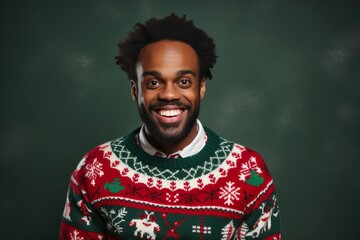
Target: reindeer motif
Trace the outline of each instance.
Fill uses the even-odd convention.
[[[149,213],[145,210],[145,214],[141,215],[139,219],[134,219],[128,224],[131,226],[136,226],[136,229],[134,233],[135,238],[140,232],[140,238],[143,238],[145,233],[147,235],[147,239],[155,240],[156,236],[154,231],[158,232],[160,231],[160,227],[159,226],[155,221],[156,221],[156,217],[152,216],[154,214],[153,212]]]
[[[272,216],[277,217],[278,213],[279,215],[279,209],[275,214],[274,211],[276,207],[276,201],[277,201],[275,196],[274,195],[271,201],[271,206],[265,206],[267,205],[265,202],[261,204],[260,208],[262,212],[259,218],[254,225],[253,230],[247,233],[246,236],[250,236],[254,238],[259,236],[262,233],[266,231],[271,229],[271,218]]]

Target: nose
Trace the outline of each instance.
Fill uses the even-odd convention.
[[[171,101],[180,99],[180,94],[177,88],[174,84],[171,84],[167,83],[169,84],[164,84],[164,85],[159,93],[159,99],[165,100],[167,101]]]

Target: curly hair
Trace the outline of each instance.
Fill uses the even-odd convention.
[[[181,18],[172,13],[172,14],[162,19],[158,19],[152,18],[146,21],[144,24],[140,23],[135,24],[133,31],[129,32],[128,37],[123,42],[118,44],[119,50],[119,56],[115,57],[117,66],[118,65],[127,73],[129,80],[137,80],[136,71],[136,64],[140,51],[148,44],[163,40],[171,40],[184,42],[192,47],[197,54],[200,65],[200,79],[205,78],[210,79],[212,78],[212,74],[210,70],[215,65],[217,57],[215,51],[216,46],[212,38],[211,38],[202,30],[194,26],[193,21],[187,20],[185,15]]]

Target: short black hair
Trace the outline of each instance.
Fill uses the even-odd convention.
[[[129,80],[137,80],[136,71],[136,64],[140,51],[148,44],[163,40],[171,40],[184,42],[192,47],[197,54],[200,65],[200,74],[199,79],[205,78],[210,79],[212,78],[212,74],[210,70],[215,65],[217,57],[215,51],[216,46],[212,38],[211,38],[202,30],[194,26],[193,21],[187,20],[185,14],[183,17],[179,17],[172,13],[172,14],[162,19],[158,19],[152,18],[146,21],[144,24],[140,23],[135,24],[132,31],[130,31],[128,37],[122,42],[118,44],[119,50],[119,56],[115,57],[117,66],[118,65],[127,73]]]

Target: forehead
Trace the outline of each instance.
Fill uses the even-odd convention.
[[[138,60],[137,65],[141,65],[144,70],[171,71],[187,70],[191,70],[198,73],[199,67],[198,58],[196,53],[194,49],[189,45],[179,41],[163,40],[157,42],[146,45],[140,52]]]

